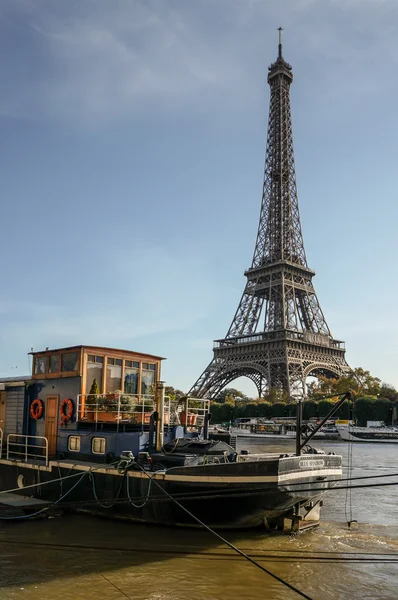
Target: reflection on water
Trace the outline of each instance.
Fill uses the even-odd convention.
[[[13,523],[0,522],[0,600],[72,600],[105,598],[109,600],[121,600],[127,597],[135,600],[258,599],[292,599],[298,596],[238,556],[205,531],[175,529],[136,525],[67,514],[54,519]],[[262,531],[228,532],[225,536],[266,567],[315,599],[357,598],[370,599],[395,599],[398,570],[398,558],[398,486],[352,490],[352,518],[359,522],[347,530],[346,491],[331,492],[325,499],[322,525],[316,530],[296,536],[267,535]],[[398,472],[398,447],[393,445],[354,444],[352,476]],[[260,445],[244,442],[251,452],[272,451],[286,451],[288,443]],[[340,442],[317,443],[316,446],[347,456],[348,445]]]

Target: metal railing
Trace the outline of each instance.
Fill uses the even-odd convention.
[[[343,349],[345,348],[345,343],[339,340],[335,340],[325,334],[321,334],[309,332],[302,332],[291,330],[279,330],[245,335],[215,340],[213,344],[214,349],[233,346],[238,344],[259,343],[265,341],[288,339],[296,340],[332,348]]]
[[[204,426],[206,416],[210,410],[210,400],[207,399],[187,397],[181,402],[179,404],[176,411],[179,424],[188,427],[195,427],[199,428]]]
[[[151,416],[156,409],[156,398],[152,395],[148,395],[117,393],[110,393],[106,394],[79,394],[77,398],[77,422],[93,423],[97,429],[98,424],[109,423],[115,424],[118,432],[120,426],[127,424],[141,426],[142,431],[145,425],[149,425]],[[210,400],[206,399],[186,398],[182,400],[171,400],[170,396],[165,396],[164,411],[164,425],[182,425],[192,427],[203,427],[206,415],[210,409]]]
[[[153,395],[131,394],[115,392],[116,393],[98,394],[79,394],[77,398],[77,421],[82,422],[94,423],[97,429],[97,424],[106,422],[116,424],[118,431],[120,426],[125,424],[140,425],[142,429],[150,423],[150,418],[152,414],[156,409],[156,400]],[[170,399],[167,395],[165,398],[165,415],[164,424],[168,425],[170,421]]]
[[[48,464],[48,441],[46,437],[40,436],[33,436],[18,434],[8,434],[6,444],[6,456],[7,460],[15,460],[20,459],[27,463],[29,459],[38,460],[45,460],[46,467]],[[35,443],[40,440],[44,440],[44,444]]]

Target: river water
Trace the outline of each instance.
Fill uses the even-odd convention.
[[[206,531],[173,529],[116,522],[80,515],[67,514],[52,519],[17,522],[0,522],[0,600],[122,600],[128,598],[136,600],[281,600],[299,598],[295,593],[236,554]],[[398,486],[352,489],[350,498],[346,491],[333,491],[325,496],[321,527],[298,535],[269,535],[262,531],[226,532],[225,537],[267,568],[315,600],[356,599],[398,599]],[[343,455],[345,466],[349,463],[349,447],[352,451],[351,476],[385,474],[398,472],[398,444],[349,444],[342,442],[316,442],[317,447]],[[260,443],[243,443],[252,452],[284,452],[292,450],[293,441]],[[349,530],[347,520],[356,520]]]

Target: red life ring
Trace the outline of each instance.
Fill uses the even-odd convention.
[[[36,420],[40,419],[43,413],[43,403],[40,399],[37,399],[33,400],[30,406],[30,416],[35,420]]]
[[[60,405],[60,414],[61,420],[60,425],[66,425],[66,424],[71,418],[73,414],[73,401],[68,398],[64,398],[66,399],[63,399]]]

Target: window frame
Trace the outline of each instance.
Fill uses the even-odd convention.
[[[73,452],[80,452],[81,446],[81,436],[77,435],[72,435],[68,436],[68,451]],[[70,447],[70,443],[71,439],[74,439],[78,441],[78,449],[74,449]]]
[[[106,451],[106,438],[101,436],[93,436],[91,442],[91,450],[92,454],[103,455],[105,455]],[[104,441],[104,451],[102,452],[98,452],[94,450],[94,444],[95,440],[99,440]]]

